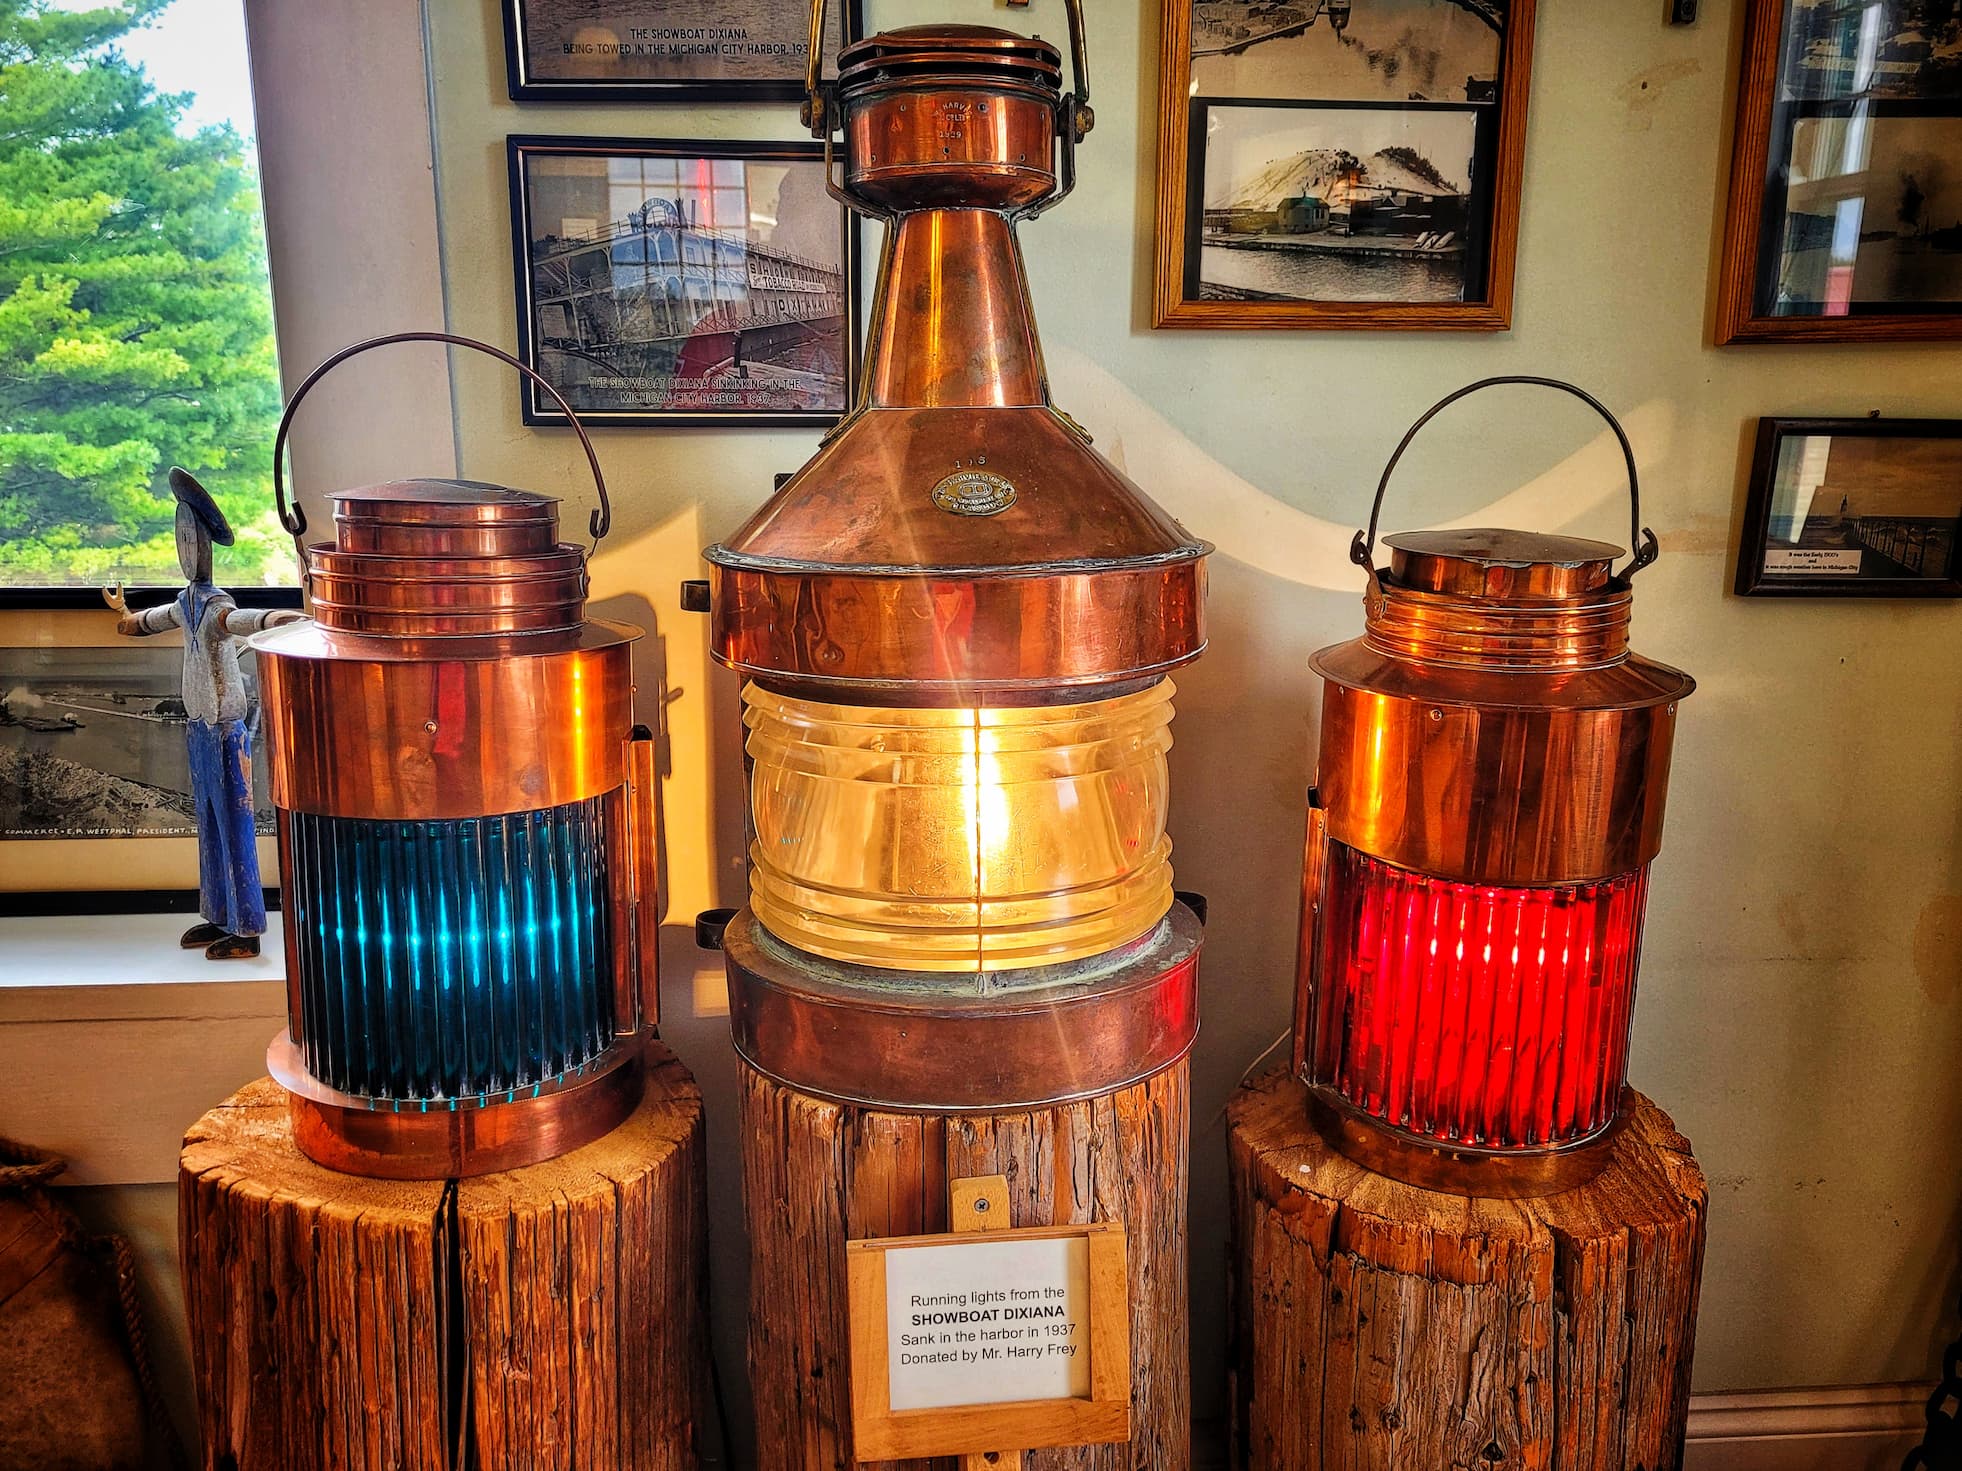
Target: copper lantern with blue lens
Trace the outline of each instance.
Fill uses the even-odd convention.
[[[585,618],[586,548],[560,541],[555,498],[467,481],[413,479],[331,495],[333,540],[301,545],[312,618],[255,639],[279,832],[290,1025],[271,1047],[271,1069],[290,1095],[297,1142],[316,1161],[352,1172],[410,1179],[472,1174],[532,1163],[597,1137],[625,1118],[640,1098],[643,1030],[655,1021],[651,735],[633,725],[631,645],[640,630]],[[287,415],[322,372],[364,347],[438,334],[404,334],[348,349],[301,386]],[[606,529],[605,493],[596,462],[595,540]],[[281,512],[298,538],[306,523],[281,492]]]

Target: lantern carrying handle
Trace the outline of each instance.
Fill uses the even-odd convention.
[[[1061,101],[1062,126],[1060,130],[1064,146],[1066,166],[1073,171],[1073,149],[1094,128],[1095,116],[1090,104],[1087,56],[1087,37],[1081,0],[1064,0],[1070,37],[1072,85]],[[824,81],[822,74],[828,0],[812,0],[811,18],[804,101],[801,106],[802,120],[816,138],[827,138],[834,129],[835,84]]]
[[[1655,533],[1641,524],[1638,469],[1630,440],[1616,416],[1596,397],[1568,381],[1536,376],[1506,375],[1478,380],[1447,395],[1419,417],[1406,432],[1388,461],[1377,488],[1366,531],[1357,531],[1351,546],[1351,558],[1368,572],[1374,590],[1377,576],[1373,556],[1382,506],[1392,476],[1403,455],[1420,430],[1446,408],[1478,390],[1501,385],[1537,385],[1559,390],[1582,400],[1600,414],[1612,430],[1623,453],[1629,485],[1632,557],[1616,578],[1624,582],[1657,559],[1659,548]]]
[[[277,428],[273,450],[273,476],[276,504],[281,525],[293,537],[303,569],[307,560],[303,538],[308,522],[296,498],[289,504],[284,477],[285,449],[291,426],[304,397],[329,371],[350,358],[378,347],[402,343],[435,342],[472,349],[497,359],[514,368],[542,388],[565,415],[584,452],[595,482],[598,502],[588,523],[595,551],[611,526],[610,502],[599,460],[586,429],[561,392],[537,371],[514,356],[482,341],[445,332],[411,331],[378,336],[349,345],[327,358],[302,381],[286,404]]]

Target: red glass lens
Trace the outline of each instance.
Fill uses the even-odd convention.
[[[1331,842],[1324,876],[1321,943],[1313,1001],[1312,1080],[1333,1088],[1358,1111],[1391,1126],[1449,1143],[1496,1148],[1543,1148],[1585,1138],[1611,1122],[1626,1074],[1628,1037],[1646,894],[1646,868],[1592,884],[1507,888],[1435,880]]]

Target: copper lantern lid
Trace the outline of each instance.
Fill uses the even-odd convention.
[[[844,132],[842,199],[889,224],[858,401],[812,459],[733,535],[704,553],[712,568],[714,657],[771,686],[844,700],[888,704],[1025,704],[1086,697],[1155,679],[1202,651],[1205,543],[1193,537],[1091,447],[1090,436],[1052,404],[1014,226],[1063,198],[1073,181],[1075,144],[1089,126],[1078,13],[1071,7],[1076,91],[1063,91],[1058,49],[1043,41],[981,26],[922,26],[880,34],[844,49],[836,82],[812,80],[809,115],[830,156],[834,126]]]
[[[1364,635],[1318,651],[1308,662],[1326,683],[1318,785],[1332,838],[1408,869],[1473,884],[1555,884],[1599,878],[1644,866],[1660,846],[1676,705],[1696,688],[1689,675],[1631,650],[1632,578],[1657,555],[1654,534],[1640,525],[1639,485],[1633,453],[1618,422],[1596,398],[1557,379],[1503,377],[1480,381],[1447,397],[1414,425],[1385,468],[1367,531],[1356,534],[1351,555],[1367,572]],[[1629,479],[1633,556],[1619,572],[1612,565],[1623,549],[1602,541],[1508,529],[1481,528],[1404,532],[1385,538],[1392,554],[1388,567],[1376,567],[1373,545],[1384,493],[1405,447],[1434,414],[1479,388],[1520,383],[1552,387],[1581,398],[1605,417],[1622,447]]]

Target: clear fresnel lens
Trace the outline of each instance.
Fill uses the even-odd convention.
[[[806,952],[856,964],[907,970],[987,973],[1054,964],[1108,952],[1148,932],[1173,902],[1166,817],[1173,685],[1166,680],[1132,693],[1084,703],[1013,708],[888,708],[816,702],[778,694],[753,683],[745,690],[754,825],[751,906],[765,929]]]

